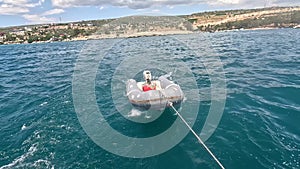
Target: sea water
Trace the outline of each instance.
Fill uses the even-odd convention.
[[[121,95],[121,102],[115,102],[112,92],[112,78],[118,67],[127,56],[134,56],[140,58],[137,63],[149,60],[156,54],[147,52],[150,48],[162,55],[166,52],[165,57],[175,58],[183,62],[190,69],[199,90],[199,109],[193,127],[196,133],[200,134],[212,105],[210,89],[213,89],[212,73],[206,68],[215,63],[207,59],[212,57],[220,59],[222,68],[214,70],[224,72],[226,84],[226,99],[222,117],[211,137],[204,142],[226,168],[300,168],[300,130],[299,126],[300,116],[300,29],[276,29],[271,30],[207,33],[199,33],[188,35],[146,37],[123,39],[109,49],[104,58],[98,63],[99,67],[95,79],[95,93],[98,107],[104,114],[105,120],[118,132],[131,137],[142,138],[154,136],[164,132],[178,119],[170,109],[163,113],[156,119],[148,123],[138,123],[126,118],[141,116],[144,112],[125,108],[128,104],[125,91]],[[4,45],[0,46],[0,168],[88,168],[119,169],[136,168],[171,169],[218,168],[217,164],[191,133],[169,150],[161,154],[145,158],[132,158],[116,155],[97,145],[89,136],[81,125],[74,107],[72,88],[74,69],[80,56],[84,55],[83,51],[87,48],[88,41],[61,42],[38,44]],[[173,80],[179,83],[185,79],[180,67],[174,67],[172,72]],[[113,40],[97,40],[92,43],[98,45],[98,51],[102,52],[101,46]],[[167,72],[153,69],[153,74],[157,77]],[[142,80],[141,72],[137,72],[135,79]],[[128,116],[123,116],[120,111],[129,112]],[[121,83],[120,89],[124,88],[126,80]],[[193,98],[187,97],[186,102]],[[130,149],[136,148],[131,145]],[[171,59],[170,64],[175,61]]]

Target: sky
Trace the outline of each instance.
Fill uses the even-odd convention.
[[[257,8],[279,6],[300,6],[300,0],[0,0],[0,27],[16,26],[34,24],[69,22],[87,20],[115,18],[136,15],[177,15],[190,14],[199,12],[219,10],[230,9],[242,9]]]

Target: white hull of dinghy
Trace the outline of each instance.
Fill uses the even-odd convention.
[[[133,106],[144,109],[149,110],[147,109],[160,110],[165,109],[169,105],[168,103],[172,101],[173,105],[177,105],[181,103],[184,97],[184,95],[179,85],[178,85],[162,76],[160,77],[159,77],[158,81],[153,81],[155,82],[157,86],[156,90],[152,90],[144,92],[142,89],[143,82],[137,82],[133,79],[131,79],[127,81],[126,90],[129,101]]]

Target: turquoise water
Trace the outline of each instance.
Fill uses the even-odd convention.
[[[172,38],[164,37],[158,37],[136,38],[124,40],[112,48],[101,62],[97,73],[95,91],[99,108],[104,112],[108,122],[116,130],[127,135],[141,138],[156,135],[162,132],[172,125],[176,118],[169,109],[162,116],[152,123],[138,124],[124,119],[114,106],[111,91],[111,79],[117,67],[127,55],[141,55],[141,60],[147,56],[151,58],[150,54],[146,52],[149,46],[155,49],[167,51],[184,62],[191,70],[195,78],[199,89],[211,88],[211,83],[208,72],[199,58],[204,57],[208,58],[212,55],[219,57],[222,62],[226,79],[227,96],[223,116],[213,135],[205,142],[226,168],[300,168],[300,130],[299,126],[300,116],[300,30],[292,29],[248,31],[185,35],[178,36],[186,45],[182,45]],[[147,158],[128,158],[115,155],[103,149],[93,142],[80,125],[74,108],[72,94],[72,78],[76,60],[86,46],[85,42],[56,43],[0,46],[0,168],[89,168],[118,169],[133,168],[168,169],[219,168],[212,158],[190,133],[177,146],[162,154]],[[199,112],[193,128],[196,132],[200,133],[211,105],[210,99],[199,100]],[[173,73],[175,82],[181,80],[175,75],[182,73],[179,66]],[[112,40],[93,41],[98,44],[101,52],[101,45],[106,44]],[[158,70],[153,70],[154,75],[165,73]],[[198,53],[199,48],[204,53]],[[139,74],[135,78],[142,78]]]

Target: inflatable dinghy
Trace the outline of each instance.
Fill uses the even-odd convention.
[[[129,101],[133,106],[146,110],[150,109],[159,110],[165,109],[166,107],[171,106],[168,104],[172,101],[173,105],[177,105],[181,103],[184,97],[184,94],[181,89],[180,86],[169,80],[166,77],[162,76],[155,81],[152,81],[155,85],[156,86],[154,90],[150,90],[146,91],[143,90],[143,85],[147,82],[136,82],[136,80],[132,79],[128,80],[126,86],[126,91]],[[150,74],[150,78],[151,80],[151,76]]]

